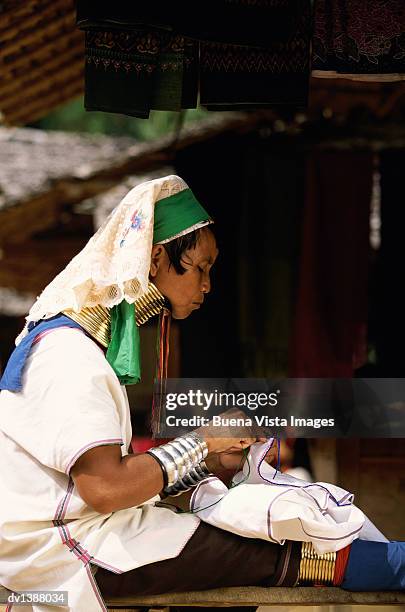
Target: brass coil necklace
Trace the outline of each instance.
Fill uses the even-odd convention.
[[[92,307],[86,307],[77,312],[72,309],[63,310],[64,314],[81,325],[98,342],[103,346],[107,348],[109,344],[111,336],[111,320],[110,309],[100,305]],[[135,301],[135,313],[137,326],[144,324],[152,317],[160,313],[167,301],[154,284],[149,282],[147,292]]]

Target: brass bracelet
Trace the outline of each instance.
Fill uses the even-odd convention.
[[[307,586],[315,584],[329,586],[333,585],[333,581],[334,577],[336,560],[336,552],[326,553],[320,554],[315,551],[312,542],[302,542],[301,553],[301,557],[298,584]]]

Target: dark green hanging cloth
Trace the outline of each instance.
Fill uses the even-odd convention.
[[[85,74],[85,109],[119,113],[147,119],[151,110],[179,111],[183,108],[195,108],[197,104],[197,93],[198,83],[197,60],[198,51],[196,43],[176,34],[146,26],[139,26],[135,28],[123,29],[91,29],[86,32],[85,53],[86,57]]]

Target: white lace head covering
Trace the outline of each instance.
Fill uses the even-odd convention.
[[[112,308],[124,299],[130,304],[147,291],[151,252],[153,244],[154,216],[155,203],[189,188],[184,180],[174,174],[165,177],[142,183],[131,190],[111,213],[100,228],[90,239],[86,245],[52,281],[43,291],[31,308],[26,319],[26,325],[16,340],[17,345],[28,332],[27,327],[29,323],[52,317],[64,310],[71,309],[77,312],[83,308],[99,305]],[[209,224],[213,221],[209,219],[199,222],[183,231],[161,242],[167,242]]]

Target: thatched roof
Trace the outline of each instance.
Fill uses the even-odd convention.
[[[0,211],[4,210],[52,189],[55,180],[67,177],[83,178],[89,173],[94,172],[95,168],[112,163],[114,159],[127,153],[136,143],[135,139],[125,137],[115,138],[100,135],[80,134],[24,128],[10,128],[0,127]]]
[[[24,125],[46,115],[57,106],[82,94],[84,89],[84,34],[76,28],[74,0],[7,0],[0,4],[0,108],[3,122],[10,125]]]
[[[74,181],[81,182],[94,173],[127,155],[138,144],[133,139],[37,130],[28,128],[0,128],[0,305],[0,313],[18,315],[25,311],[37,293],[83,246],[93,232],[93,214],[75,214],[70,205],[71,200],[81,200],[74,190]],[[68,182],[68,187],[61,189],[64,181]]]

